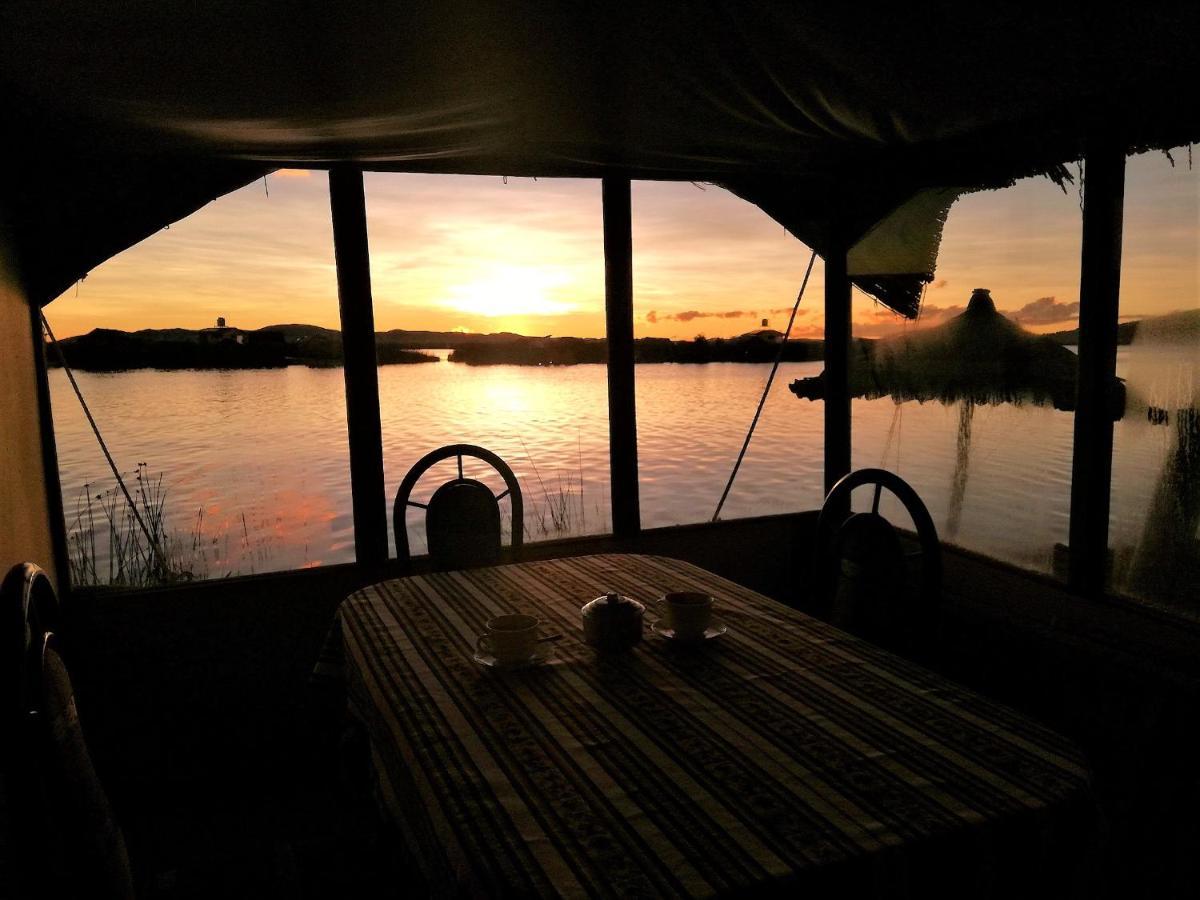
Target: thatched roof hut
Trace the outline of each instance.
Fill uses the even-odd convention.
[[[987,288],[974,289],[966,311],[941,325],[870,342],[859,342],[850,365],[850,388],[853,396],[869,399],[891,396],[898,402],[907,400],[952,402],[969,401],[974,404],[1029,403],[1074,411],[1078,365],[1076,354],[1050,338],[1032,334],[998,312]],[[820,376],[795,380],[789,388],[800,397],[812,400],[824,398],[824,372]]]

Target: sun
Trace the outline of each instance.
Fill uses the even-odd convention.
[[[555,266],[526,266],[503,264],[494,264],[470,281],[451,285],[443,305],[457,312],[494,318],[520,316],[550,316],[565,315],[575,311],[577,306],[561,297],[561,290],[572,283],[573,279],[563,268]]]

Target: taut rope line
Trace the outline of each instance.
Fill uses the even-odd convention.
[[[763,409],[781,360],[784,348],[787,342],[817,256],[815,249],[811,256],[785,331],[781,341],[770,373],[745,439],[711,520],[716,522],[730,491],[745,455]]]

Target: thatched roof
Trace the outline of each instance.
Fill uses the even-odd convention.
[[[1030,403],[1066,410],[1074,410],[1078,366],[1076,354],[1049,338],[1032,334],[997,312],[988,289],[975,289],[965,312],[940,325],[870,342],[859,342],[850,366],[851,395],[871,399],[890,396],[896,400],[956,402],[964,400],[979,404]],[[824,374],[794,381],[789,388],[801,398],[816,399],[824,396]]]

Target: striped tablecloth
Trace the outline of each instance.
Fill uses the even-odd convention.
[[[1024,877],[1070,882],[1086,845],[1091,808],[1087,769],[1070,743],[1027,718],[794,610],[687,563],[652,556],[602,555],[405,578],[367,587],[348,598],[339,611],[350,705],[369,733],[382,794],[436,894],[653,897],[765,894],[802,885],[815,895],[984,896],[1026,887]],[[581,641],[580,604],[609,589],[645,601],[680,588],[711,593],[729,633],[700,647],[677,646],[652,632],[629,654],[598,654]],[[531,612],[564,636],[551,663],[524,671],[497,672],[473,661],[475,639],[489,617],[510,612]]]

